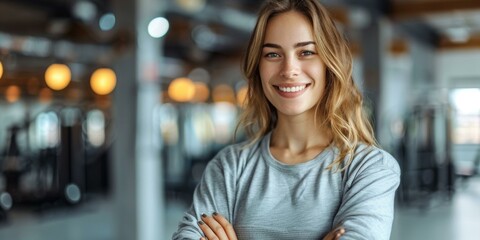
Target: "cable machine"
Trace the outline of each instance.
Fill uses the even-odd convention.
[[[406,126],[404,138],[399,149],[400,155],[402,159],[400,162],[402,170],[402,179],[399,194],[400,201],[407,204],[414,203],[418,203],[422,206],[428,205],[433,194],[438,193],[445,193],[449,198],[453,192],[454,184],[454,168],[451,156],[451,120],[450,107],[445,104],[440,104],[436,105],[421,105],[414,107],[412,113],[406,118],[405,125]]]

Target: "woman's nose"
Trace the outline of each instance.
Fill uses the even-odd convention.
[[[284,78],[288,79],[293,78],[298,76],[300,72],[300,68],[299,65],[298,60],[291,57],[284,60],[283,68],[280,75]]]

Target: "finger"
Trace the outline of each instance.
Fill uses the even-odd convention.
[[[218,213],[216,212],[213,213],[213,218],[222,226],[227,235],[229,240],[237,240],[237,237],[234,229],[231,223],[224,217]]]
[[[204,234],[206,238],[201,238],[202,240],[211,239],[218,239],[218,238],[215,234],[209,227],[207,224],[202,221],[198,221],[198,224],[200,228]]]
[[[207,216],[206,214],[202,214],[202,222],[203,220],[214,233],[215,235],[218,239],[228,239],[227,235],[221,224],[218,222],[212,217]],[[211,237],[207,236],[205,236],[209,239],[211,239]]]
[[[336,240],[340,239],[341,236],[345,233],[345,229],[342,227],[338,227],[328,233],[323,239],[324,240]]]
[[[337,233],[336,232],[335,239],[336,240],[340,240],[340,238],[342,235],[343,234]]]
[[[334,233],[336,232],[332,231],[328,233],[323,239],[324,240],[335,240],[335,236]]]
[[[335,240],[339,240],[341,236],[345,233],[345,229],[343,227],[338,229],[335,231]]]

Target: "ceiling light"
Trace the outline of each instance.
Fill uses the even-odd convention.
[[[88,1],[78,1],[74,4],[73,9],[73,15],[78,18],[85,22],[91,22],[96,17],[97,13],[97,8],[92,2]]]
[[[170,97],[172,99],[179,102],[186,102],[190,101],[194,98],[195,94],[195,85],[192,80],[191,80],[187,78],[178,78],[173,80],[170,84],[168,88],[168,94]]]
[[[196,102],[205,102],[208,100],[210,93],[210,91],[207,85],[203,82],[195,82],[195,92],[194,96],[192,100]]]
[[[99,21],[99,25],[100,29],[104,31],[107,31],[112,30],[116,23],[116,20],[115,15],[111,13],[103,14]]]
[[[94,92],[99,95],[106,95],[111,93],[114,89],[116,85],[116,75],[114,71],[108,68],[102,68],[98,69],[92,74],[90,82],[91,87]]]
[[[21,89],[18,86],[12,85],[8,87],[5,92],[5,97],[8,102],[13,103],[17,101],[20,97],[21,93]]]
[[[49,87],[54,90],[61,90],[68,86],[71,80],[71,73],[70,69],[67,65],[63,64],[51,64],[47,69],[45,73],[45,81],[48,87]]]
[[[157,17],[150,21],[150,22],[148,25],[148,31],[149,35],[155,38],[160,38],[162,37],[168,32],[169,28],[169,24],[168,20],[162,17]]]

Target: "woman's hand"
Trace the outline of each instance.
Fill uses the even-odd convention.
[[[199,226],[207,238],[200,238],[200,240],[237,240],[236,234],[231,223],[218,213],[214,212],[211,218],[205,214],[202,214],[202,220],[198,222]],[[342,227],[337,227],[327,234],[322,240],[339,240],[341,236],[345,233],[345,229]]]
[[[323,239],[324,240],[339,240],[341,236],[345,233],[345,229],[342,227],[337,227],[327,234]]]
[[[202,220],[198,222],[199,226],[207,238],[201,238],[201,240],[237,240],[236,234],[231,223],[218,213],[214,212],[212,217],[205,215],[207,214],[202,214]]]

